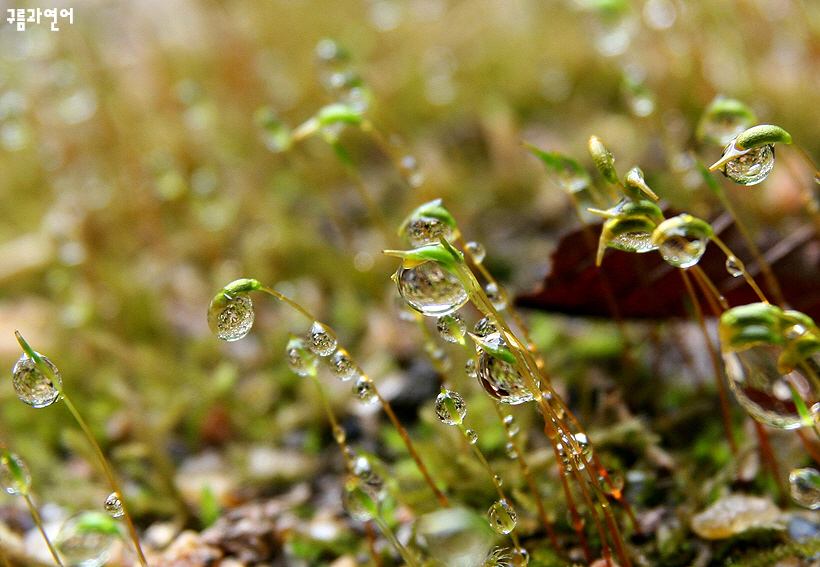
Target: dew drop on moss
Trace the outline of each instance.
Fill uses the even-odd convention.
[[[524,378],[513,365],[484,351],[479,346],[478,350],[478,378],[479,382],[488,394],[504,404],[516,405],[535,400],[535,393],[530,390]],[[503,342],[500,333],[494,333],[486,336],[484,340],[493,341],[499,343]]]
[[[468,300],[468,296],[463,286],[456,276],[444,270],[435,262],[429,261],[411,268],[400,267],[395,277],[399,293],[409,306],[424,315],[437,317],[452,313],[464,305]]]
[[[816,509],[820,508],[820,472],[812,468],[802,468],[792,470],[789,476],[790,490],[791,498],[799,505],[811,509]]]
[[[510,533],[515,529],[517,522],[517,516],[512,506],[504,498],[494,503],[489,509],[488,514],[490,525],[495,532],[505,535]]]
[[[449,314],[440,316],[437,320],[437,329],[439,334],[446,342],[457,343],[463,342],[466,331],[466,324],[463,318],[457,313],[454,312]]]
[[[743,185],[753,185],[762,182],[768,175],[772,169],[774,164],[774,149],[773,145],[764,145],[753,149],[726,163],[722,171],[725,176],[734,182]]]
[[[49,376],[42,372],[35,362],[27,354],[23,354],[13,368],[13,388],[18,398],[24,402],[36,408],[46,407],[57,401],[60,396],[61,376],[55,365],[46,357],[39,355],[45,365],[49,368],[57,383],[56,385]]]
[[[120,538],[116,523],[111,517],[101,512],[94,512],[89,511],[76,514],[68,518],[61,527],[56,537],[56,547],[61,553],[67,565],[86,567],[101,567],[108,560],[112,546]]]
[[[335,335],[331,329],[318,321],[315,320],[308,334],[308,348],[315,354],[322,357],[328,356],[336,350],[337,342]]]
[[[737,258],[734,256],[730,256],[726,258],[725,266],[727,271],[732,277],[736,278],[742,276],[743,272],[741,268]]]
[[[480,242],[471,241],[466,243],[465,249],[470,255],[474,263],[478,264],[482,263],[486,255],[486,249]]]
[[[105,510],[110,516],[114,518],[122,516],[124,512],[122,503],[117,493],[113,491],[106,499],[104,505]]]
[[[236,341],[246,336],[252,327],[254,320],[254,311],[252,302],[248,294],[240,294],[228,298],[224,303],[225,297],[216,296],[208,311],[208,325],[218,338],[228,341]],[[223,300],[216,304],[219,299]]]
[[[28,494],[31,484],[31,476],[27,465],[19,456],[4,449],[0,455],[0,484],[5,492],[11,495],[24,495]]]
[[[435,410],[438,417],[444,424],[451,425],[456,425],[461,424],[467,412],[466,404],[462,397],[456,392],[448,390],[443,390],[437,397],[435,403]]]
[[[340,349],[335,352],[330,359],[330,367],[333,374],[342,381],[346,381],[352,379],[353,377],[362,374],[358,366],[348,355],[343,349]]]
[[[374,386],[368,378],[363,375],[359,377],[354,385],[353,391],[356,398],[364,405],[369,405],[378,401],[378,396]]]

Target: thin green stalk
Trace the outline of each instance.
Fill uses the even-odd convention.
[[[127,506],[124,503],[123,494],[102,450],[93,435],[89,427],[76,408],[66,395],[62,392],[62,398],[69,410],[72,414],[91,443],[112,489],[118,496],[123,504],[122,508],[123,512],[123,516],[137,553],[140,564],[144,567],[148,567],[147,561],[144,554],[131,516]]]
[[[718,390],[720,404],[724,427],[733,457],[738,455],[738,449],[734,437],[731,421],[729,400],[722,377],[720,357],[709,335],[704,316],[703,311],[690,278],[686,270],[681,269],[680,273],[692,302],[695,313],[705,341],[708,348]]]
[[[112,489],[118,496],[122,502],[123,516],[137,553],[140,564],[144,567],[148,567],[147,561],[141,547],[137,533],[129,511],[124,501],[123,494],[103,452],[89,427],[63,389],[60,382],[38,354],[33,350],[23,338],[19,331],[14,331],[20,345],[26,353],[35,363],[38,369],[46,375],[58,390],[62,399],[77,422],[83,432],[91,444]]]
[[[29,494],[23,494],[24,498],[28,507],[31,516],[35,524],[43,537],[52,556],[59,567],[65,567],[52,543],[46,533],[42,524],[41,518]],[[3,555],[3,562],[6,566],[8,563],[4,552]]]
[[[714,179],[706,168],[698,161],[698,166],[705,181],[734,221],[737,227],[748,246],[755,260],[758,264],[760,268],[769,290],[778,305],[782,307],[786,303],[780,286],[769,264],[763,257],[759,249],[747,228],[738,215],[731,201],[726,193],[720,185]]]
[[[388,401],[383,398],[370,378],[366,374],[362,373],[362,377],[373,387],[373,391],[392,424],[396,429],[419,470],[441,505],[445,507],[449,507],[449,502],[447,498],[436,485],[429,471],[414,446],[406,430],[400,422]],[[300,313],[310,321],[317,321],[314,317],[298,304],[269,287],[260,284],[259,290],[264,292],[285,303]]]

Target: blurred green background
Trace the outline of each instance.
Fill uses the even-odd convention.
[[[397,320],[390,277],[397,264],[380,251],[402,246],[397,237],[380,231],[344,169],[321,138],[308,138],[284,153],[272,153],[254,116],[264,106],[294,128],[334,99],[315,48],[330,37],[350,53],[349,68],[373,91],[367,116],[390,141],[397,155],[415,157],[425,180],[416,188],[405,184],[374,140],[351,127],[340,134],[387,226],[394,227],[418,204],[442,196],[466,237],[486,244],[488,266],[513,293],[532,289],[544,275],[558,235],[578,225],[567,197],[554,186],[520,141],[571,155],[590,168],[585,142],[594,133],[615,153],[619,170],[640,164],[654,190],[676,206],[707,217],[713,204],[694,169],[695,160],[715,161],[720,148],[698,146],[693,134],[701,112],[718,93],[737,98],[753,106],[761,121],[783,125],[812,156],[820,156],[820,5],[792,0],[703,1],[533,0],[236,0],[170,1],[62,0],[53,7],[73,9],[73,23],[60,19],[60,31],[51,31],[48,19],[19,31],[4,19],[0,26],[0,367],[11,369],[20,352],[12,332],[17,329],[61,370],[65,386],[127,476],[152,487],[157,454],[179,459],[208,447],[308,445],[287,436],[307,424],[322,422],[312,388],[293,377],[281,360],[288,332],[303,332],[303,322],[274,303],[257,298],[257,327],[244,342],[222,344],[208,330],[204,312],[212,295],[233,278],[255,277],[294,298],[337,331],[342,342],[377,381],[399,372],[399,361],[418,355],[420,340]],[[35,489],[59,503],[97,505],[100,493],[66,489],[94,478],[65,408],[32,409],[16,400],[9,375],[0,382],[0,436],[35,470]],[[800,221],[800,181],[812,178],[792,155],[764,184],[741,192],[742,209],[754,219],[780,224]],[[330,386],[339,411],[351,402],[345,388]],[[52,8],[22,0],[0,3],[1,8]]]

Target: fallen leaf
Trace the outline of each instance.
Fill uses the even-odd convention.
[[[679,269],[667,264],[657,251],[639,254],[608,249],[600,267],[595,267],[595,252],[601,225],[590,225],[564,236],[552,258],[552,266],[540,289],[517,297],[516,302],[519,306],[572,315],[603,317],[646,318],[660,319],[690,316],[691,302]],[[805,226],[788,234],[779,234],[770,230],[760,236],[758,245],[776,277],[789,308],[798,309],[820,322],[820,239],[812,227]],[[698,265],[715,284],[731,306],[760,301],[743,277],[734,278],[726,271],[726,257],[714,243],[710,243]],[[748,271],[773,303],[775,296],[768,287],[745,241],[727,214],[712,222],[717,234],[746,265]]]

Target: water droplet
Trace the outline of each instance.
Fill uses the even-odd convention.
[[[25,495],[29,493],[31,482],[31,477],[27,464],[17,455],[7,450],[3,449],[0,455],[0,485],[9,495]]]
[[[820,355],[816,354],[807,358],[790,373],[782,375],[777,368],[778,358],[783,351],[783,347],[764,344],[759,344],[738,352],[724,350],[723,355],[729,384],[740,405],[753,417],[762,423],[781,429],[795,429],[806,425],[802,419],[794,396],[799,395],[813,420],[820,421],[820,386],[815,379],[820,373]]]
[[[469,429],[465,431],[465,434],[469,442],[474,445],[478,442],[478,434],[473,430],[469,430]]]
[[[742,276],[743,272],[738,262],[739,260],[734,256],[728,256],[726,260],[725,265],[727,271],[731,276],[736,278]]]
[[[811,509],[816,509],[820,508],[820,472],[812,468],[793,469],[789,475],[790,491],[792,499],[801,506]]]
[[[514,416],[508,415],[503,418],[503,423],[510,435],[515,435],[519,432],[519,428]]]
[[[570,439],[568,435],[561,434],[562,439],[558,441],[556,447],[561,458],[564,469],[568,472],[575,470],[584,470],[586,463],[591,461],[592,457],[592,447],[584,433],[577,433]]]
[[[697,264],[704,253],[708,243],[708,239],[699,238],[691,235],[679,234],[673,234],[667,236],[659,246],[658,249],[661,255],[667,263],[680,268],[688,268]]]
[[[342,427],[337,425],[333,429],[334,438],[339,445],[344,445],[346,441],[346,430]]]
[[[518,458],[518,454],[515,448],[515,445],[511,442],[510,442],[506,444],[505,450],[508,457],[513,460]]]
[[[306,348],[302,339],[295,337],[291,337],[286,348],[286,358],[289,366],[293,372],[301,376],[310,376],[315,372],[316,364],[316,356]]]
[[[488,317],[484,317],[478,321],[474,327],[474,334],[479,337],[485,337],[493,333],[498,333],[498,330]]]
[[[465,367],[465,371],[468,377],[475,378],[477,377],[477,365],[475,359],[470,359],[466,360]]]
[[[36,408],[46,407],[57,401],[60,397],[61,377],[57,367],[46,357],[39,355],[43,362],[50,370],[56,380],[57,385],[44,373],[39,369],[34,361],[27,354],[23,354],[12,369],[13,375],[13,388],[18,398],[24,402]]]
[[[56,537],[56,546],[62,555],[66,565],[70,565],[78,567],[101,567],[109,558],[111,547],[119,538],[119,533],[116,522],[109,516],[101,512],[87,511],[69,517],[62,525]]]
[[[642,231],[634,232],[617,235],[608,242],[607,246],[617,249],[637,253],[644,253],[658,249],[651,241],[651,233]]]
[[[479,347],[477,351],[478,355],[478,380],[487,393],[501,402],[515,405],[535,400],[535,394],[528,388],[525,380],[513,365],[489,354]],[[485,336],[485,340],[494,342],[500,345],[504,343],[499,332]]]
[[[454,312],[449,314],[441,316],[437,319],[437,329],[441,337],[445,340],[452,343],[463,343],[466,332],[466,324],[463,318],[457,313]]]
[[[398,291],[410,307],[427,316],[441,316],[451,313],[464,305],[468,300],[468,296],[463,286],[456,276],[444,270],[435,262],[430,261],[411,268],[400,267],[395,277],[398,287]]]
[[[247,335],[254,323],[254,311],[250,297],[245,293],[230,297],[221,293],[212,302],[208,312],[208,325],[218,338],[228,341],[236,341]],[[220,309],[215,309],[218,300]]]
[[[358,366],[348,355],[344,349],[338,349],[330,359],[331,370],[336,377],[343,381],[349,380],[355,376],[361,375],[361,371]]]
[[[480,243],[475,241],[471,241],[466,243],[465,249],[470,255],[474,263],[478,264],[482,263],[486,255],[486,250],[484,246]]]
[[[444,390],[436,397],[435,408],[436,414],[443,423],[449,425],[457,425],[462,423],[467,411],[466,404],[462,397],[456,392],[448,390]]]
[[[453,233],[453,229],[448,224],[437,218],[425,216],[416,216],[407,222],[404,228],[404,233],[409,243],[413,247],[419,247],[431,244],[439,244],[442,238],[449,241]]]
[[[512,506],[504,498],[494,503],[489,509],[488,514],[490,525],[494,531],[504,535],[511,533],[515,529],[517,521],[517,516]]]
[[[368,521],[378,516],[381,502],[381,498],[379,492],[371,487],[368,483],[363,481],[355,476],[350,476],[346,482],[343,490],[342,499],[342,503],[345,510],[352,518],[362,521]]]
[[[430,355],[432,361],[437,371],[441,373],[446,373],[452,368],[452,362],[449,356],[443,348],[436,348]]]
[[[367,480],[373,474],[373,470],[372,465],[370,461],[367,457],[359,455],[354,461],[353,466],[353,474],[360,479]]]
[[[762,182],[768,175],[772,169],[774,164],[774,145],[765,145],[754,148],[732,160],[726,163],[722,171],[725,176],[736,183],[743,185],[753,185]]]
[[[354,385],[353,392],[356,397],[362,404],[369,405],[378,401],[378,396],[374,386],[367,376],[361,375],[356,381]]]
[[[506,292],[503,287],[494,282],[491,282],[485,285],[485,292],[488,298],[495,308],[500,310],[506,308],[508,301],[508,297]]]
[[[500,476],[496,475],[494,475],[494,481],[496,485],[500,487],[501,486],[503,485],[503,481]]]
[[[308,334],[308,345],[310,350],[315,354],[322,357],[328,356],[336,350],[337,342],[335,335],[331,329],[318,321],[315,320]]]
[[[424,182],[424,176],[415,157],[410,155],[406,155],[400,159],[400,167],[404,176],[412,187],[418,187]]]
[[[111,517],[116,518],[122,516],[124,512],[122,503],[117,493],[115,492],[109,495],[106,499],[104,505],[105,510]]]
[[[486,520],[469,509],[461,507],[452,507],[442,509],[420,516],[415,525],[416,541],[426,557],[433,559],[439,565],[445,565],[449,567],[470,567],[486,565],[485,559],[491,550],[491,546],[496,534],[491,531]]]

